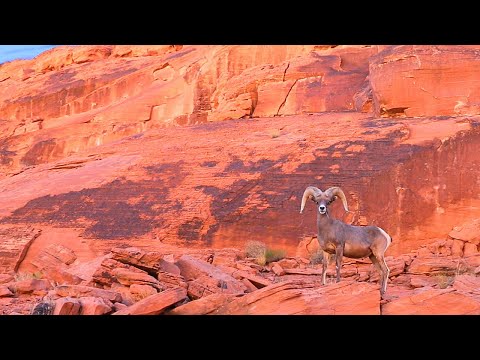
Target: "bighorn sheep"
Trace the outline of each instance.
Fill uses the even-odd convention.
[[[336,268],[337,282],[340,282],[340,271],[342,264],[343,256],[350,258],[362,258],[368,256],[380,273],[380,291],[382,295],[386,292],[387,284],[390,271],[384,259],[384,253],[390,245],[392,240],[390,236],[382,229],[376,226],[357,226],[349,225],[341,221],[333,219],[329,216],[328,209],[328,205],[339,197],[342,200],[345,211],[348,211],[347,201],[344,192],[338,187],[332,187],[323,192],[319,189],[310,185],[304,192],[302,200],[300,213],[303,212],[307,199],[310,199],[318,205],[317,211],[318,243],[323,252],[322,285],[326,285],[326,272],[331,253],[336,255]]]

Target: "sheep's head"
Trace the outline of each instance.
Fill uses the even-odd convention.
[[[338,187],[332,187],[323,192],[319,189],[312,186],[308,186],[304,192],[302,199],[300,214],[304,209],[307,199],[309,199],[316,203],[319,212],[322,216],[327,213],[327,206],[338,198],[341,198],[345,211],[348,212],[348,207],[346,197],[343,191]]]

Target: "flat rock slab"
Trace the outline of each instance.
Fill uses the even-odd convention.
[[[214,314],[231,315],[283,315],[306,314],[322,314],[327,315],[344,314],[380,314],[380,295],[378,286],[366,283],[360,283],[352,281],[345,281],[320,287],[314,287],[311,282],[290,280],[270,285],[254,292],[233,300],[215,311]]]
[[[166,313],[168,315],[204,315],[213,313],[215,310],[231,301],[236,297],[230,294],[217,294],[219,293],[209,295],[197,300],[191,301],[183,305],[177,307],[171,310]]]
[[[187,280],[194,280],[204,276],[208,276],[217,281],[221,282],[221,287],[224,293],[244,293],[247,289],[243,283],[232,276],[222,271],[217,267],[206,262],[188,255],[184,255],[177,261],[176,265],[180,268],[182,276]]]
[[[187,290],[183,288],[177,288],[173,289],[169,289],[155,295],[152,295],[122,310],[116,312],[112,315],[157,315],[162,313],[166,309],[171,306],[187,297]]]
[[[121,302],[122,296],[118,292],[96,288],[82,285],[62,285],[55,288],[57,294],[63,297],[73,297],[77,298],[84,297],[97,297],[102,298],[109,301],[116,302]]]
[[[67,297],[63,297],[65,298],[60,298],[55,301],[55,308],[53,314],[56,315],[79,315],[80,313],[81,308],[81,304],[79,300],[75,298]]]
[[[0,273],[6,273],[10,271],[17,271],[18,267],[25,256],[28,249],[33,240],[41,234],[41,230],[29,226],[27,227],[8,227],[2,226],[0,229]]]
[[[422,288],[414,291],[413,296],[411,292],[400,298],[383,305],[382,310],[382,315],[467,315],[480,314],[480,300],[456,291],[455,289],[442,289]]]
[[[129,264],[140,268],[148,272],[158,272],[161,268],[160,264],[164,262],[163,258],[164,254],[157,252],[147,252],[137,248],[133,247],[127,248],[116,248],[112,249],[113,259],[123,263]]]
[[[82,297],[78,299],[81,305],[80,315],[104,315],[109,313],[112,311],[113,305],[110,301],[103,298],[90,296],[86,297]]]
[[[7,286],[3,285],[0,285],[0,298],[5,297],[13,297],[14,295]]]

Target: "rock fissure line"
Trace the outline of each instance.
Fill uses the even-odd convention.
[[[281,109],[282,109],[285,104],[287,100],[289,95],[293,88],[296,84],[299,79],[296,79],[290,88],[286,95],[284,100],[281,104],[276,113],[275,116],[279,116],[279,113]]]

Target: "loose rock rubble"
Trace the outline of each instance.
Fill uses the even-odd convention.
[[[408,254],[396,257],[387,256],[386,261],[391,270],[388,291],[382,298],[379,293],[377,269],[365,259],[344,259],[341,283],[335,283],[335,268],[333,262],[329,267],[326,287],[321,285],[321,265],[302,257],[289,257],[259,266],[254,260],[240,255],[236,249],[208,249],[181,254],[178,248],[175,254],[159,251],[146,251],[135,247],[115,248],[108,254],[88,262],[88,266],[72,263],[75,255],[71,250],[52,245],[41,257],[55,249],[61,249],[63,254],[68,254],[63,261],[48,261],[49,271],[42,273],[42,278],[25,278],[26,274],[0,274],[0,311],[5,314],[66,315],[132,315],[281,314],[480,314],[480,253],[461,253],[454,251],[455,242],[448,239],[434,242]],[[70,275],[62,277],[62,283],[58,283],[58,277],[48,278],[52,274],[57,274],[59,270]]]

